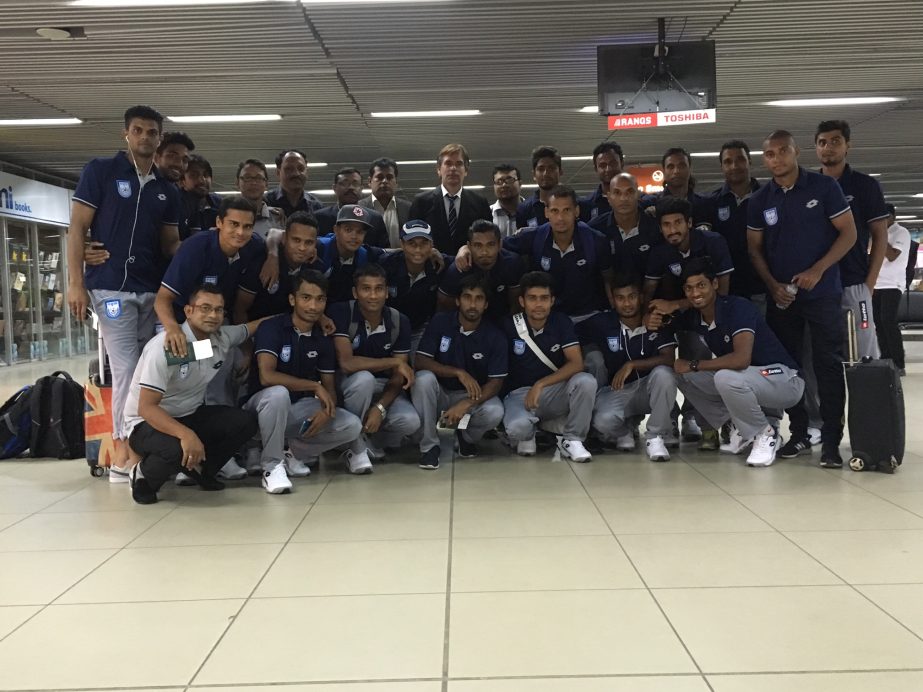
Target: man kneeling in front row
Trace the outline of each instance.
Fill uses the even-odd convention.
[[[804,383],[793,360],[752,302],[742,297],[718,295],[718,279],[707,258],[695,258],[687,263],[682,272],[683,290],[692,307],[673,319],[673,327],[697,332],[715,357],[707,361],[676,359],[674,365],[679,388],[715,429],[719,429],[729,418],[733,424],[729,444],[721,445],[721,451],[739,454],[752,447],[746,462],[752,466],[769,466],[775,459],[779,439],[778,426],[783,410],[798,404],[804,392]],[[653,329],[659,326],[661,315],[655,312],[651,315],[648,326]],[[768,410],[773,421],[769,420],[764,410]]]
[[[125,426],[130,433],[129,446],[143,458],[130,472],[132,497],[138,504],[152,504],[158,502],[157,491],[170,477],[182,470],[196,481],[203,490],[220,490],[225,487],[216,477],[218,471],[237,450],[257,432],[257,421],[255,415],[235,407],[203,404],[207,387],[235,348],[247,339],[259,322],[222,327],[225,309],[223,294],[216,286],[206,284],[193,291],[183,309],[187,318],[180,329],[190,344],[185,358],[178,358],[171,365],[165,346],[165,331],[155,335],[145,346],[133,376],[125,408]]]

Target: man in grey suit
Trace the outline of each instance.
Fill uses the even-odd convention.
[[[390,158],[379,158],[370,164],[369,177],[369,184],[372,194],[359,200],[359,205],[378,212],[383,218],[389,242],[389,248],[401,248],[399,231],[410,218],[410,211],[411,203],[407,200],[396,196],[396,192],[399,188],[398,177],[398,164]]]
[[[492,215],[488,202],[475,192],[463,189],[464,180],[469,170],[470,158],[464,145],[453,143],[443,147],[437,158],[437,174],[442,184],[431,191],[423,192],[415,197],[411,205],[410,217],[424,221],[429,224],[436,249],[443,253],[454,255],[468,241],[468,231],[472,223],[478,219],[492,220]]]

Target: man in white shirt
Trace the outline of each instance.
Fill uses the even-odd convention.
[[[409,214],[411,203],[407,200],[397,197],[395,193],[399,190],[398,175],[398,164],[390,158],[379,158],[371,163],[368,182],[372,194],[359,200],[359,205],[376,211],[382,215],[389,239],[389,247],[397,249],[401,247],[399,234],[402,227],[410,218]]]
[[[521,178],[518,170],[513,164],[500,164],[494,167],[493,176],[493,183],[496,201],[490,208],[493,218],[493,223],[500,229],[501,239],[517,233],[516,215],[519,204],[524,201],[521,195]]]
[[[873,311],[878,342],[882,358],[891,358],[901,374],[905,375],[905,357],[901,334],[897,320],[897,312],[900,299],[906,285],[907,256],[910,248],[911,237],[908,230],[896,222],[896,211],[893,204],[885,204],[888,212],[887,246],[883,263],[875,284],[873,298]]]

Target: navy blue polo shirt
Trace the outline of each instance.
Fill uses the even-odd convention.
[[[292,267],[287,263],[284,250],[280,248],[279,257],[279,278],[275,285],[265,288],[259,276],[260,271],[248,271],[242,274],[238,285],[239,289],[254,295],[254,300],[248,312],[248,319],[253,320],[268,316],[289,312],[291,308],[289,297],[295,277],[304,270],[316,270],[322,273],[324,269],[323,264],[315,258],[314,262]]]
[[[730,294],[748,297],[766,293],[766,288],[753,267],[749,257],[747,237],[747,221],[749,202],[752,193],[759,189],[760,185],[756,179],[751,178],[749,194],[740,200],[726,183],[711,194],[712,210],[711,229],[720,234],[726,241],[735,270],[730,279]]]
[[[340,257],[337,249],[335,235],[329,234],[317,239],[317,255],[319,264],[323,267],[322,271],[328,280],[328,302],[341,302],[353,299],[354,274],[356,269],[368,263],[378,263],[385,253],[382,249],[365,245],[361,246],[350,261],[344,262]]]
[[[673,323],[674,329],[693,331],[699,334],[716,358],[733,352],[733,338],[737,333],[749,331],[754,335],[753,347],[750,365],[755,366],[763,366],[775,364],[782,364],[797,370],[797,365],[766,322],[755,305],[747,299],[739,296],[719,296],[716,297],[714,323],[710,325],[703,324],[701,313],[696,309],[684,310]]]
[[[656,297],[677,301],[685,296],[680,278],[686,259],[708,256],[718,277],[735,271],[726,242],[720,234],[710,231],[694,228],[689,231],[690,247],[688,255],[684,256],[677,247],[664,242],[657,246],[651,251],[645,278],[659,281]]]
[[[476,330],[467,334],[462,331],[458,311],[440,313],[434,316],[426,328],[417,349],[417,353],[432,358],[440,364],[461,369],[468,373],[482,386],[490,379],[507,377],[508,372],[508,344],[503,334],[498,328],[486,321],[482,321]],[[447,390],[460,390],[465,388],[457,378],[446,378],[438,377],[440,384]]]
[[[180,240],[185,240],[192,235],[201,231],[213,229],[217,227],[217,215],[221,200],[219,196],[213,193],[209,193],[204,200],[188,191],[182,190],[180,194],[181,200],[181,215],[179,227]]]
[[[590,223],[594,220],[612,211],[608,200],[603,190],[603,185],[599,184],[594,192],[584,197],[580,198],[579,203],[581,210],[581,215],[580,219],[586,223]]]
[[[351,342],[354,355],[371,358],[389,358],[395,355],[408,354],[411,349],[411,329],[409,320],[405,315],[399,314],[400,321],[397,335],[393,343],[391,337],[392,325],[391,310],[386,307],[383,311],[383,317],[380,327],[372,334],[368,333],[366,321],[362,315],[358,301],[346,301],[329,306],[327,313],[335,325],[335,337],[349,337],[350,325],[355,323],[358,327]]]
[[[686,198],[692,206],[693,225],[706,224],[710,223],[712,202],[709,197],[690,191]],[[668,188],[665,189],[658,193],[645,195],[641,198],[640,205],[643,209],[656,205],[661,198],[673,196]]]
[[[258,275],[266,257],[265,244],[259,236],[253,235],[246,245],[241,248],[235,257],[230,258],[221,251],[218,231],[209,231],[196,234],[183,242],[170,264],[163,278],[162,285],[174,294],[174,308],[178,321],[191,293],[200,285],[206,283],[218,286],[224,296],[226,309],[231,311],[241,278],[245,273],[254,272]]]
[[[503,239],[503,247],[523,256],[529,256],[530,269],[548,272],[555,280],[555,310],[574,316],[586,315],[606,307],[606,302],[602,273],[612,268],[612,256],[609,244],[605,237],[582,222],[578,222],[573,238],[573,249],[563,254],[554,242],[550,224],[545,224],[535,229],[524,229],[517,234]]]
[[[839,235],[831,220],[849,211],[850,207],[839,185],[833,178],[800,168],[798,177],[794,185],[786,191],[773,180],[756,191],[749,200],[747,229],[763,233],[763,251],[771,274],[779,283],[790,283],[793,276],[811,267],[828,252]],[[795,300],[808,300],[841,295],[839,264],[833,264],[824,274],[813,290],[799,290]]]
[[[582,342],[596,345],[602,352],[610,381],[621,368],[629,361],[642,360],[660,355],[660,349],[675,347],[678,341],[667,330],[657,331],[649,331],[642,325],[635,329],[623,325],[617,312],[610,310],[598,314],[576,325],[576,330]],[[636,370],[625,380],[629,382],[644,378],[649,374],[649,370],[640,371]]]
[[[839,262],[841,282],[844,287],[856,285],[866,281],[869,270],[869,247],[871,236],[870,224],[877,220],[886,219],[889,215],[880,185],[875,178],[853,169],[847,164],[841,177],[837,180],[853,213],[857,234],[857,242]]]
[[[613,258],[613,269],[617,272],[632,274],[638,277],[643,277],[647,270],[649,256],[652,249],[664,242],[658,223],[652,216],[640,211],[638,227],[631,229],[631,235],[624,237],[612,211],[597,217],[588,225],[601,233],[609,240],[610,248]]]
[[[289,201],[286,195],[279,186],[265,193],[264,200],[270,207],[274,207],[282,209],[286,218],[290,216],[297,211],[303,211],[312,213],[327,206],[313,195],[305,191],[302,196],[297,205],[293,206]]]
[[[94,158],[84,168],[74,194],[74,200],[94,209],[95,213],[90,229],[91,240],[103,243],[111,257],[101,265],[85,267],[85,288],[128,292],[151,293],[158,290],[163,274],[164,265],[161,254],[161,230],[164,225],[179,226],[179,194],[177,188],[154,167],[142,189],[135,167],[124,152],[118,152],[113,158]]]
[[[263,321],[258,328],[254,337],[254,349],[253,364],[250,371],[249,395],[266,388],[260,382],[257,360],[260,353],[267,353],[277,357],[276,368],[277,372],[301,379],[321,382],[321,374],[333,374],[336,370],[336,361],[335,350],[332,338],[324,336],[322,328],[316,323],[310,333],[299,333],[294,326],[291,313],[275,316]],[[290,391],[291,402],[313,395],[307,392]]]
[[[513,316],[504,319],[503,328],[509,350],[509,374],[507,378],[508,389],[513,390],[522,387],[530,387],[537,381],[553,373],[533,352],[524,340],[520,338],[514,324]],[[561,368],[565,363],[564,349],[573,346],[579,346],[573,323],[567,316],[559,312],[551,312],[543,329],[538,332],[528,327],[531,338],[545,355],[557,368]]]
[[[466,272],[460,272],[453,262],[447,269],[440,287],[440,292],[452,298],[458,297],[461,292],[461,282],[464,277],[472,272],[486,279],[490,290],[485,317],[497,323],[510,314],[509,291],[519,287],[521,278],[525,271],[525,266],[521,256],[508,250],[501,249],[494,265],[486,271],[474,265]]]
[[[382,257],[379,263],[385,270],[387,277],[388,295],[387,304],[408,317],[413,331],[422,328],[436,312],[437,294],[440,282],[446,270],[454,259],[448,255],[443,255],[445,265],[440,271],[432,261],[426,261],[422,275],[412,279],[407,268],[404,251],[399,250]]]
[[[534,228],[542,225],[548,222],[545,212],[545,205],[541,200],[537,189],[534,194],[519,203],[516,215],[516,224],[518,229],[527,228]],[[578,211],[580,220],[584,220],[584,216],[589,216],[590,212],[585,209],[586,203],[584,199],[578,199]]]

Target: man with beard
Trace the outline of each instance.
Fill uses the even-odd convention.
[[[624,158],[623,151],[620,145],[613,141],[607,141],[595,146],[593,153],[593,165],[600,182],[594,192],[580,200],[582,212],[582,220],[589,223],[611,211],[610,203],[608,198],[611,180],[623,171]]]
[[[284,150],[278,154],[275,160],[277,177],[279,182],[278,187],[266,193],[265,200],[269,206],[280,208],[286,217],[297,211],[315,212],[324,206],[316,197],[306,191],[306,187],[308,179],[308,167],[305,154],[297,150]]]
[[[361,173],[358,169],[350,167],[340,169],[335,175],[333,186],[336,202],[319,210],[315,214],[318,224],[318,230],[320,237],[332,233],[340,209],[347,205],[358,205],[362,187]],[[380,213],[373,211],[368,215],[372,225],[366,235],[365,243],[372,246],[386,248],[390,246],[386,227]]]
[[[400,248],[400,229],[412,218],[409,214],[411,205],[410,201],[396,196],[397,191],[400,187],[398,179],[398,164],[390,158],[379,158],[370,164],[369,175],[369,187],[372,193],[367,197],[360,199],[358,203],[362,206],[374,210],[380,214],[384,223],[388,242],[380,247]]]
[[[185,173],[188,165],[190,154],[195,148],[193,141],[185,132],[165,132],[162,137],[160,144],[155,152],[154,163],[166,179],[173,183],[178,185]]]
[[[694,180],[692,174],[692,164],[690,155],[683,147],[670,147],[662,157],[662,166],[664,178],[664,188],[662,192],[644,196],[641,206],[647,209],[648,213],[655,214],[656,205],[659,200],[668,197],[672,197],[686,200],[691,204],[693,221],[696,225],[709,224],[711,204],[707,198],[694,192]]]
[[[185,240],[195,233],[214,229],[217,210],[221,201],[219,196],[211,192],[213,174],[211,165],[204,157],[194,154],[189,157],[186,170],[180,182],[182,211],[179,231],[181,239]]]

